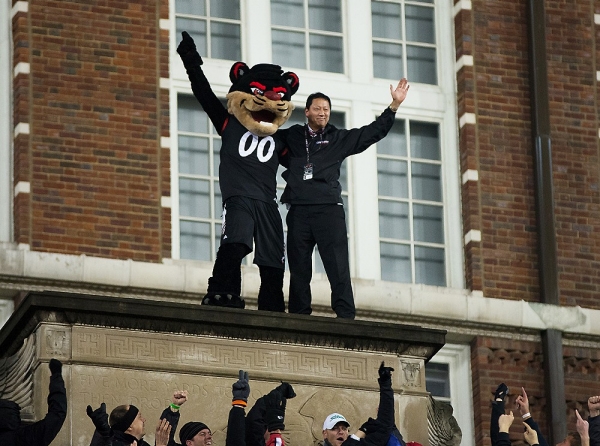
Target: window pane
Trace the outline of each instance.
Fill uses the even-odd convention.
[[[399,4],[378,2],[372,2],[372,32],[374,37],[400,40],[402,35],[401,12],[401,8]]]
[[[178,130],[182,132],[208,133],[208,116],[202,109],[196,98],[194,96],[186,95],[178,95]]]
[[[188,217],[205,218],[209,218],[210,210],[209,181],[187,179],[183,178],[179,180],[179,195],[180,215]]]
[[[415,247],[415,277],[416,282],[428,285],[442,286],[446,286],[444,266],[444,249],[421,247]]]
[[[187,31],[194,40],[198,53],[202,56],[207,57],[207,38],[206,21],[178,17],[176,20],[176,33],[177,39],[181,39],[182,32]]]
[[[213,170],[212,175],[214,176],[218,176],[219,171],[220,159],[221,139],[215,138],[213,138]]]
[[[396,119],[392,128],[385,138],[377,142],[377,153],[396,156],[407,156],[407,148],[405,126],[405,121],[400,119]]]
[[[442,208],[438,206],[416,205],[413,206],[414,232],[414,240],[417,241],[432,243],[444,243],[444,238],[443,219]]]
[[[205,0],[176,0],[175,5],[175,10],[176,14],[184,14],[197,15],[206,16],[206,7]]]
[[[209,143],[208,138],[204,138],[187,136],[179,136],[178,141],[178,150],[179,172],[182,174],[209,175],[209,155],[208,151]]]
[[[309,11],[309,29],[337,32],[342,32],[341,19],[341,5],[339,0],[309,0],[308,5]]]
[[[406,283],[411,283],[410,247],[406,245],[384,243],[380,243],[381,261],[381,276],[382,280]]]
[[[401,198],[408,198],[407,162],[384,159],[378,159],[377,163],[378,167],[378,191],[379,195]]]
[[[183,259],[206,260],[211,260],[210,225],[209,223],[203,223],[184,221],[180,221],[180,257]]]
[[[304,8],[302,0],[271,0],[271,20],[274,25],[286,26],[304,28]]]
[[[449,369],[448,364],[439,364],[430,362],[425,365],[426,389],[434,397],[450,398],[450,388]]]
[[[215,227],[214,237],[215,241],[214,242],[215,249],[214,250],[214,257],[212,258],[216,258],[216,255],[218,250],[220,246],[220,241],[222,233],[222,224],[215,224],[214,229]]]
[[[239,0],[211,0],[210,4],[211,6],[210,13],[211,17],[216,17],[240,20],[240,9]]]
[[[211,22],[211,57],[236,61],[241,59],[240,26],[231,24],[215,22]]]
[[[410,121],[411,157],[427,159],[438,161],[441,159],[439,135],[439,125],[434,123],[430,123]]]
[[[405,76],[402,62],[402,45],[397,44],[373,42],[373,68],[375,77],[380,78],[399,79]]]
[[[416,199],[441,202],[442,201],[441,188],[441,176],[440,165],[435,165],[415,162],[411,164],[412,170],[412,178],[413,198]]]
[[[343,56],[342,39],[339,37],[335,37],[311,34],[310,37],[310,56],[311,70],[326,71],[328,72],[343,73]]]
[[[435,62],[436,54],[435,49],[412,46],[407,46],[407,60],[408,78],[415,82],[435,85],[437,84],[436,61]]]
[[[317,247],[315,246],[314,252],[315,258],[315,264],[314,271],[317,273],[325,273],[325,269],[319,252]]]
[[[406,19],[406,32],[407,40],[409,41],[435,44],[434,13],[433,8],[416,6],[406,5],[405,9]]]
[[[272,30],[272,39],[273,63],[277,64],[283,67],[306,69],[306,59],[304,34],[300,33],[275,30]]]
[[[380,237],[406,240],[410,240],[409,213],[408,203],[395,202],[386,200],[379,200],[379,225]]]

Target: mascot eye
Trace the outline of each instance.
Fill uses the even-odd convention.
[[[253,94],[257,96],[265,94],[264,93],[264,91],[256,87],[251,87],[251,90]]]
[[[279,92],[277,93],[280,99],[284,97],[285,93],[281,92]]]

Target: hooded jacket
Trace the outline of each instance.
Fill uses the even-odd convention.
[[[65,420],[67,411],[67,401],[65,385],[61,373],[55,373],[50,376],[49,393],[47,398],[48,408],[48,412],[42,420],[38,421],[31,425],[21,426],[20,411],[20,406],[12,401],[6,400],[0,400],[0,445],[5,446],[48,446],[54,439],[60,430]]]

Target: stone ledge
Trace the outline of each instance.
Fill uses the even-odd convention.
[[[163,301],[50,292],[33,292],[26,295],[15,311],[0,331],[0,347],[3,357],[12,355],[21,347],[22,343],[35,329],[38,324],[45,322],[121,328],[154,332],[212,336],[224,338],[313,346],[414,356],[430,359],[445,343],[445,331],[390,323],[337,319],[325,317],[201,306],[193,303],[161,302]]]

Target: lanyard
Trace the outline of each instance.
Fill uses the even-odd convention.
[[[324,130],[323,129],[316,132],[311,132],[313,131],[309,128],[308,124],[306,124],[305,133],[305,145],[307,157],[307,162],[306,160],[307,166],[310,162],[310,151],[309,147],[310,145],[310,141],[313,137],[312,135],[316,136],[319,135],[321,143],[322,143]]]

